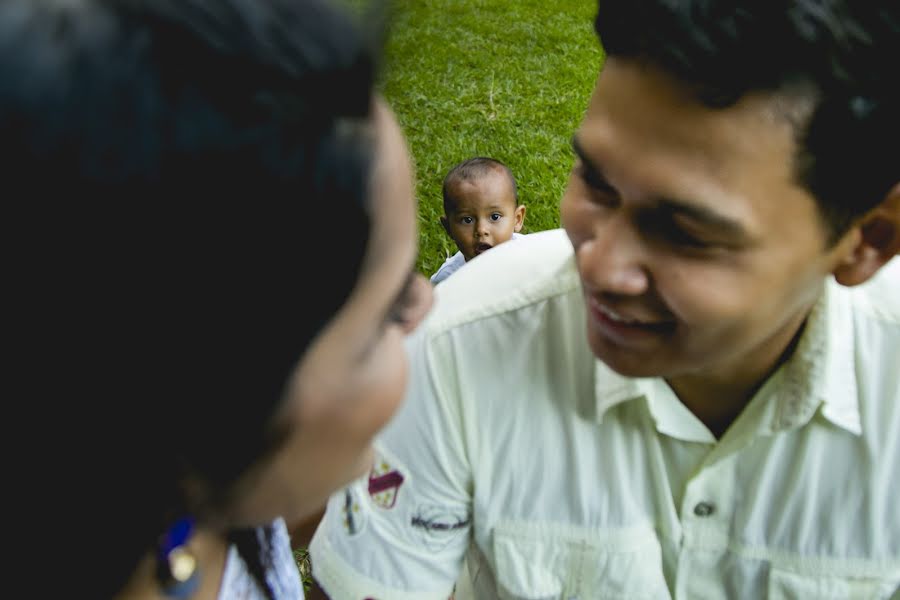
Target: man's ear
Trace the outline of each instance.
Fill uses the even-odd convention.
[[[853,286],[863,283],[869,279],[885,264],[900,252],[900,181],[893,187],[882,202],[862,217],[845,236],[839,244],[848,243],[851,247],[834,271],[835,279],[844,286]]]
[[[525,205],[517,205],[514,215],[515,217],[515,222],[514,231],[517,232],[521,231],[524,223],[524,219],[526,214],[526,210],[527,210]]]
[[[452,237],[449,226],[449,222],[446,216],[441,216],[440,219],[441,224],[445,232]]]

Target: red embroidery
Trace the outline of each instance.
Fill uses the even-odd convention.
[[[403,476],[397,471],[392,471],[384,475],[378,476],[374,476],[370,474],[368,486],[368,490],[370,494],[377,494],[392,488],[395,488],[400,486],[404,480]]]
[[[369,475],[368,482],[368,492],[373,501],[379,506],[386,509],[391,509],[395,505],[399,489],[404,481],[404,477],[399,471],[392,469],[390,465],[383,461],[375,465]]]

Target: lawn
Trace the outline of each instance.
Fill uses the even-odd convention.
[[[569,141],[582,116],[604,56],[591,26],[597,3],[592,0],[398,0],[392,3],[386,55],[378,86],[393,107],[408,139],[416,168],[419,209],[420,251],[416,268],[430,276],[456,248],[438,223],[442,212],[441,185],[444,175],[457,162],[476,155],[492,156],[508,164],[518,180],[520,199],[528,208],[524,232],[532,232],[559,227],[558,206],[573,159]]]

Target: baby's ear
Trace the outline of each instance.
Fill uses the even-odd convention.
[[[518,205],[515,210],[515,222],[514,231],[517,232],[521,231],[522,227],[523,227],[525,215],[527,210],[525,205]]]
[[[844,254],[834,272],[835,279],[843,285],[852,286],[863,283],[869,279],[885,264],[900,252],[900,181],[891,190],[884,200],[860,219],[838,244],[846,246]]]
[[[450,234],[449,223],[449,222],[446,216],[441,216],[440,219],[441,224],[444,230],[447,234],[453,236]]]

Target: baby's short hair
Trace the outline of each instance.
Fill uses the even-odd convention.
[[[480,156],[467,159],[459,163],[448,172],[444,179],[442,189],[444,213],[448,214],[454,211],[456,204],[456,200],[452,195],[452,190],[455,184],[462,181],[471,181],[487,175],[493,172],[502,172],[507,176],[511,184],[516,205],[519,204],[516,180],[510,168],[498,159]]]

